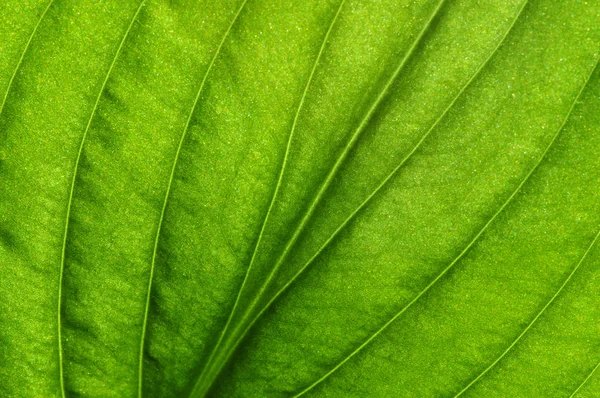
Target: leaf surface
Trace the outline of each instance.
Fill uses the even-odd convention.
[[[10,397],[280,397],[291,396],[360,397],[593,397],[600,394],[600,109],[600,7],[595,1],[311,0],[288,2],[251,0],[1,1],[0,29],[0,395]]]

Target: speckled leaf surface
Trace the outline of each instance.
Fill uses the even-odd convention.
[[[600,3],[593,0],[144,0],[0,0],[0,397],[600,397],[600,213]]]

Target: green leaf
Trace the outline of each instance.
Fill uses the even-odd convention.
[[[278,1],[256,0],[102,0],[2,0],[0,16],[0,397],[289,397],[595,397],[600,395],[600,83],[600,3],[581,0],[328,0]]]

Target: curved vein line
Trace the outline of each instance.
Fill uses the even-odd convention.
[[[93,119],[99,106],[99,103],[108,81],[127,38],[146,0],[142,0],[129,24],[125,33],[120,42],[97,96],[90,116],[81,139],[75,163],[70,187],[63,238],[59,277],[57,318],[58,338],[59,368],[61,396],[65,398],[63,359],[62,336],[62,321],[61,316],[63,279],[66,255],[66,246],[68,237],[70,217],[76,180],[83,148]]]
[[[192,118],[198,104],[200,96],[210,73],[221,50],[235,23],[245,6],[248,0],[244,0],[235,15],[224,34],[213,56],[201,82],[188,116],[182,133],[180,138],[173,162],[158,222],[151,262],[150,271],[146,295],[146,299],[140,341],[138,375],[138,397],[142,398],[143,392],[143,364],[145,340],[150,303],[158,246],[162,230],[162,226],[177,166],[183,144],[187,135]]]
[[[404,67],[409,60],[429,29],[433,21],[434,21],[446,0],[441,0],[436,7],[427,22],[394,72],[372,105],[340,155],[324,181],[306,213],[300,222],[268,277],[252,304],[251,307],[257,303],[287,256],[307,224],[334,178],[370,120]]]
[[[581,383],[574,391],[569,397],[569,398],[573,398],[583,387],[594,374],[596,370],[600,367],[600,361],[591,371],[587,376]]]
[[[199,383],[203,381],[204,371],[212,370],[210,364],[216,354],[221,343],[229,327],[238,306],[252,268],[270,216],[280,189],[287,163],[294,135],[299,118],[302,109],[318,65],[322,56],[331,32],[346,0],[342,0],[337,10],[322,41],[319,51],[315,60],[302,94],[296,111],[288,138],[284,155],[277,182],[267,212],[263,221],[259,235],[252,254],[251,259],[235,301],[225,325],[221,332],[218,340],[209,356],[204,369],[201,373],[191,394],[200,394],[202,386]]]
[[[437,126],[446,116],[469,86],[473,82],[502,45],[515,25],[529,0],[525,0],[521,5],[513,21],[496,46],[442,113],[434,123],[413,148],[387,177],[386,176],[373,192],[349,215],[315,253],[299,270],[269,301],[252,320],[240,335],[233,347],[237,347],[253,326],[279,297],[293,284],[320,255],[337,236],[354,218],[384,187],[399,171],[403,166],[419,148]]]
[[[410,59],[426,34],[442,7],[446,0],[440,0],[424,26],[401,61],[378,95],[359,125],[354,132],[321,185],[317,193],[306,212],[287,243],[282,253],[276,262],[272,270],[245,312],[237,327],[231,334],[235,339],[235,335],[240,329],[262,297],[263,294],[266,290],[307,224],[334,178],[376,111],[404,67]],[[227,344],[223,354],[221,354],[219,359],[224,358],[220,363],[218,371],[223,367],[227,359],[235,349],[237,345],[237,340],[232,344]]]
[[[555,300],[572,278],[577,271],[600,236],[600,231],[599,231],[585,252],[580,260],[557,291],[546,304],[527,326],[500,356],[485,369],[474,379],[458,393],[453,397],[455,398],[461,395],[475,384],[497,364],[501,361],[504,357],[530,329],[537,321],[545,311]],[[567,115],[559,131],[563,128],[576,105],[595,70],[598,63],[597,59],[593,68],[580,90]]]
[[[476,383],[496,365],[509,353],[519,341],[525,335],[560,294],[578,270],[585,259],[600,236],[600,230],[594,238],[591,244],[590,244],[580,260],[568,276],[560,287],[551,298],[538,313],[527,326],[509,346],[502,354],[455,396],[455,398],[461,395]]]
[[[55,0],[50,0],[37,22],[27,41],[11,77],[10,77],[7,88],[4,95],[2,102],[0,105],[0,116],[2,113],[6,102],[14,80],[23,62],[24,58],[35,35],[41,23],[54,1]]]
[[[295,398],[301,396],[313,388],[335,372],[370,343],[423,296],[454,267],[457,262],[470,250],[487,229],[517,195],[545,158],[562,131],[568,120],[577,102],[585,88],[598,62],[597,60],[591,73],[590,73],[573,102],[562,123],[554,135],[534,166],[523,179],[508,198],[469,243],[451,263],[405,306],[388,321],[334,367],[324,375],[308,387],[295,396]]]

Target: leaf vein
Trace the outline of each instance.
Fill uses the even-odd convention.
[[[229,327],[240,301],[242,293],[246,284],[260,246],[268,220],[277,198],[282,181],[298,120],[310,86],[327,43],[329,36],[346,0],[342,0],[335,15],[334,16],[324,37],[318,53],[306,83],[296,111],[288,138],[284,155],[277,182],[267,211],[265,215],[257,241],[254,247],[250,262],[248,266],[240,288],[237,294],[236,299],[228,317],[227,321],[221,332],[219,337],[205,365],[205,369],[201,372],[195,387],[193,393],[200,391],[200,384],[205,370],[210,371],[210,365]]]
[[[62,337],[62,316],[61,318],[63,281],[66,256],[66,248],[69,230],[70,217],[74,194],[75,185],[79,168],[80,161],[85,143],[91,124],[99,105],[100,100],[103,94],[110,76],[112,72],[126,40],[146,0],[142,0],[137,9],[126,31],[119,44],[97,96],[90,116],[81,139],[76,158],[70,188],[65,223],[62,246],[61,259],[59,273],[57,315],[57,330],[59,365],[59,372],[61,396],[65,398]]]
[[[600,236],[600,230],[596,235],[579,261],[564,281],[557,291],[517,337],[502,353],[499,357],[495,360],[474,379],[457,394],[456,393],[455,398],[461,395],[480,380],[484,376],[502,360],[515,346],[521,339],[525,335],[560,294],[571,280],[580,267]]]
[[[358,141],[363,131],[368,124],[391,87],[407,63],[412,57],[415,51],[425,36],[446,0],[440,0],[432,13],[407,52],[386,83],[354,132],[321,185],[314,199],[290,238],[286,244],[282,253],[279,257],[270,273],[262,285],[254,299],[248,307],[238,324],[231,334],[230,340],[235,338],[236,333],[243,327],[244,323],[248,318],[253,310],[259,302],[275,275],[281,266],[307,224],[334,178],[354,146]],[[229,357],[237,347],[239,338],[232,344],[226,341],[224,350],[220,357],[222,357],[217,366],[216,373],[220,372]]]
[[[298,397],[304,394],[319,384],[336,371],[369,344],[425,294],[445,276],[474,245],[487,229],[512,201],[517,195],[525,184],[538,168],[556,141],[567,122],[577,102],[588,83],[591,76],[591,72],[573,102],[562,123],[554,135],[534,166],[523,179],[512,193],[496,212],[453,261],[435,278],[405,306],[395,315],[334,367],[324,375],[294,397]],[[593,68],[597,65],[597,60]]]
[[[528,0],[524,0],[518,12],[511,25],[502,37],[498,44],[467,82],[434,123],[418,142],[416,145],[389,175],[385,177],[378,186],[344,221],[323,244],[317,251],[299,270],[270,300],[253,319],[247,326],[234,345],[235,348],[247,334],[253,326],[273,303],[297,280],[336,237],[354,218],[384,187],[398,172],[402,167],[417,150],[430,134],[453,107],[467,88],[472,83],[501,46],[512,29],[520,15]]]
[[[590,372],[586,377],[579,385],[569,397],[570,398],[572,398],[579,393],[579,392],[588,381],[589,381],[596,371],[600,366],[600,362],[598,362],[598,363]]]
[[[256,304],[287,256],[307,224],[334,178],[352,149],[358,140],[365,127],[366,127],[380,104],[406,64],[410,60],[418,46],[434,21],[446,0],[441,0],[436,7],[434,11],[406,54],[388,81],[348,142],[343,151],[330,171],[300,223],[285,248],[256,298],[253,304]]]
[[[138,397],[142,398],[143,392],[143,365],[145,341],[152,289],[156,260],[162,227],[175,173],[183,144],[187,135],[192,118],[198,104],[200,96],[210,73],[221,50],[234,25],[245,6],[248,0],[244,0],[228,27],[221,40],[212,58],[200,84],[180,138],[171,169],[163,203],[157,226],[157,232],[155,237],[147,289],[140,341],[138,373]]]
[[[2,113],[6,102],[14,80],[22,64],[26,54],[34,37],[37,32],[39,26],[46,15],[48,11],[54,2],[54,0],[50,0],[37,22],[27,41],[15,68],[9,80],[7,88],[3,97],[2,103],[0,105],[0,116]]]

